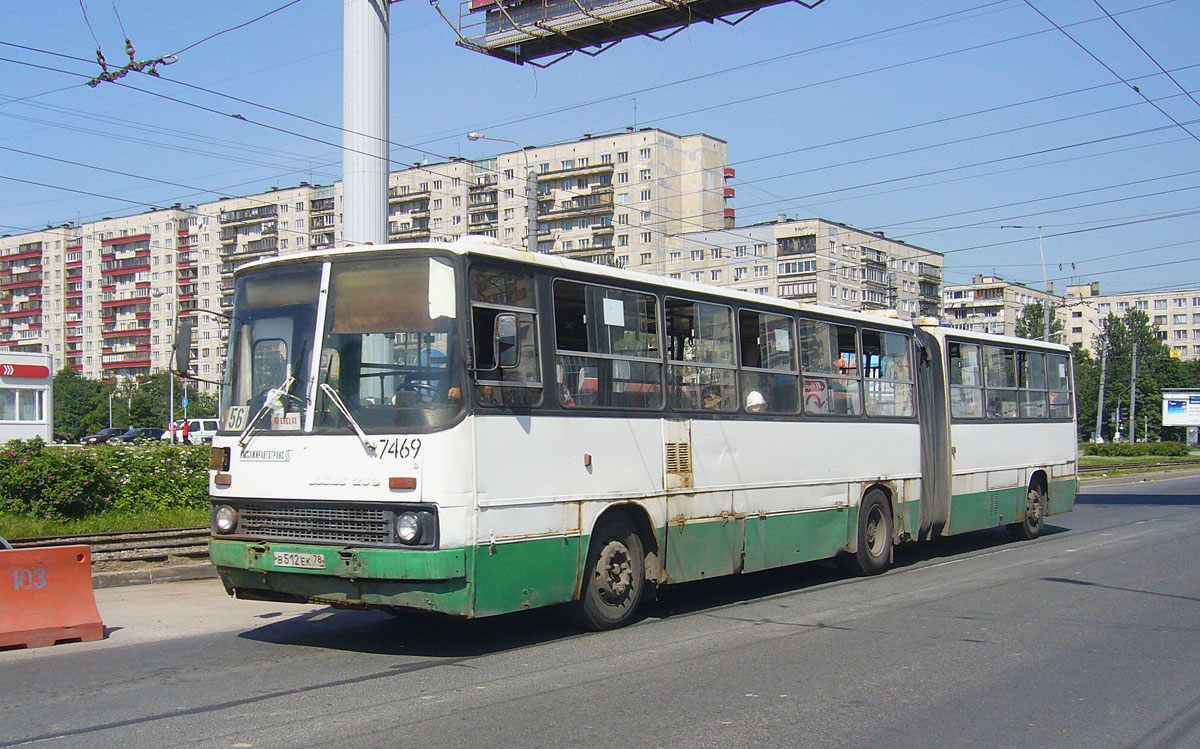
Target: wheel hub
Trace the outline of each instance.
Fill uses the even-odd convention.
[[[602,549],[596,564],[596,578],[598,591],[605,602],[612,603],[627,595],[632,587],[633,567],[628,548],[622,543],[616,540],[611,540]]]

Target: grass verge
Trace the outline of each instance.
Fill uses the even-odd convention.
[[[71,519],[61,522],[22,515],[0,514],[0,537],[12,540],[21,538],[66,535],[205,526],[209,522],[208,507],[200,508],[176,508],[138,511],[111,511],[84,518]]]

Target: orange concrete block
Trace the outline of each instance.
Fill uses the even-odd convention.
[[[91,582],[90,547],[85,545],[0,550],[0,649],[38,647],[67,642],[98,640],[104,638],[104,627],[97,608]]]

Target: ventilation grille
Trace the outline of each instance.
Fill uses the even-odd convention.
[[[667,473],[692,473],[692,463],[690,443],[682,442],[665,442],[666,452],[666,469]]]
[[[250,504],[242,508],[239,531],[243,534],[269,540],[367,544],[392,544],[392,511],[367,507],[319,507],[282,504],[276,505]]]
[[[989,518],[998,518],[1000,514],[1000,496],[998,492],[992,492],[988,494],[987,509],[987,514]]]

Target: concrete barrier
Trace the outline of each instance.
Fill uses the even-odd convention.
[[[66,642],[98,640],[104,638],[104,627],[97,609],[91,581],[90,547],[85,545],[53,547],[40,547],[0,551],[0,649],[41,647]]]

